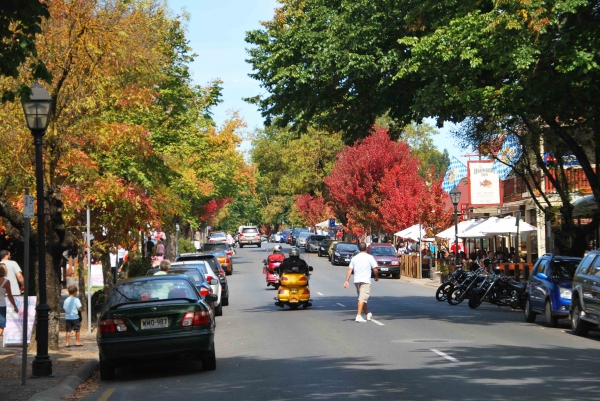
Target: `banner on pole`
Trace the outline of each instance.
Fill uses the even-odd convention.
[[[91,284],[92,287],[103,287],[104,285],[104,281],[102,269],[102,265],[100,264],[92,264],[91,267],[91,272],[90,276]]]
[[[6,320],[6,326],[3,335],[3,346],[22,346],[23,331],[24,297],[22,296],[14,296],[19,312],[15,312],[12,304],[7,296],[5,299],[7,307]],[[27,335],[27,343],[30,343],[32,330],[35,318],[36,310],[35,311],[37,296],[29,296],[28,299]]]
[[[500,180],[498,174],[493,167],[493,161],[489,160],[481,160],[477,161],[468,161],[469,185],[469,204],[472,206],[496,206],[501,204],[501,191]]]

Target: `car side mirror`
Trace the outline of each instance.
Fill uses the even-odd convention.
[[[204,300],[209,303],[213,303],[218,301],[218,296],[215,294],[209,294],[205,296]]]
[[[309,266],[308,269],[309,271],[313,271],[314,270],[312,266]]]
[[[217,279],[213,278],[210,282],[209,284],[212,285],[218,285],[219,283],[219,281]]]
[[[537,277],[544,280],[548,278],[549,277],[545,274],[540,272],[538,274],[537,272]]]

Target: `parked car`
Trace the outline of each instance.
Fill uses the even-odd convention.
[[[572,330],[575,335],[584,336],[593,328],[599,328],[600,324],[600,251],[592,251],[585,256],[578,266],[573,278],[572,296],[570,312]]]
[[[321,257],[325,255],[328,255],[329,249],[333,241],[327,235],[325,239],[324,239],[319,243],[318,256]]]
[[[254,226],[240,226],[239,245],[241,249],[245,245],[257,245],[260,249],[262,240],[261,235],[258,229],[258,227]]]
[[[210,253],[203,254],[201,253],[188,253],[184,254],[181,254],[176,257],[176,262],[193,261],[202,261],[207,262],[213,272],[219,272],[218,275],[221,285],[221,304],[224,306],[228,306],[229,302],[228,303],[229,296],[228,285],[226,277],[226,272],[222,268],[218,259],[218,257]]]
[[[290,245],[296,246],[297,245],[296,242],[298,237],[301,232],[308,232],[308,229],[304,228],[294,228],[292,231],[291,236],[291,240]]]
[[[289,240],[292,238],[290,236],[292,231],[291,229],[283,229],[281,233],[280,243],[289,243]]]
[[[305,245],[305,251],[308,253],[314,252],[318,252],[320,248],[320,245],[322,241],[329,238],[328,236],[324,235],[310,234],[306,240]]]
[[[201,269],[207,280],[210,284],[213,294],[217,295],[218,299],[214,304],[215,312],[215,316],[222,316],[222,307],[227,305],[223,305],[223,291],[221,286],[219,282],[216,283],[211,280],[214,278],[218,278],[218,274],[214,271],[206,261],[187,261],[175,262],[171,264],[171,269],[180,266],[196,266]]]
[[[100,375],[102,380],[114,379],[116,367],[152,360],[163,361],[168,358],[193,357],[201,360],[203,370],[216,370],[216,359],[214,343],[215,321],[207,302],[216,302],[216,294],[209,294],[203,300],[190,278],[183,275],[158,275],[121,280],[111,292],[98,321],[97,340],[99,353]]]
[[[333,249],[336,244],[340,242],[341,241],[336,240],[332,240],[330,243],[330,246],[327,253],[328,253],[328,258],[331,262],[331,260],[333,253]]]
[[[222,251],[211,251],[210,254],[217,256],[219,263],[223,269],[226,273],[226,275],[230,275],[233,273],[233,269],[231,257],[228,256],[226,252]]]
[[[371,243],[367,249],[367,253],[371,254],[377,262],[378,266],[379,275],[385,275],[397,279],[399,279],[401,275],[400,266],[400,262],[398,258],[394,247],[392,244],[380,243]]]
[[[568,317],[571,304],[573,281],[574,274],[582,259],[574,257],[555,256],[552,254],[544,254],[535,264],[528,282],[525,298],[524,316],[526,321],[532,323],[534,322],[538,314],[543,314],[547,326],[555,327],[559,319]]]
[[[309,231],[303,231],[299,233],[297,238],[296,241],[296,246],[299,248],[305,248],[306,246],[306,242],[308,238],[311,234]]]
[[[208,243],[227,243],[227,237],[226,233],[222,232],[214,232],[209,236]]]
[[[350,261],[353,256],[359,252],[358,246],[355,243],[339,242],[333,246],[333,250],[331,258],[331,262],[334,266],[340,264],[349,265]]]
[[[211,284],[216,284],[215,280],[217,279],[213,278],[214,282],[208,282],[202,270],[199,266],[195,265],[189,265],[185,266],[181,265],[176,265],[170,267],[168,274],[171,275],[185,275],[189,277],[194,283],[198,291],[203,299],[209,294],[213,294],[214,293],[212,289]],[[160,272],[160,269],[157,267],[151,269],[147,272],[146,276],[154,276],[155,274]]]

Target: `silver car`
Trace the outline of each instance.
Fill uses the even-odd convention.
[[[296,242],[296,246],[299,248],[304,248],[306,245],[307,238],[311,235],[313,234],[307,231],[303,231],[298,234],[298,237]]]

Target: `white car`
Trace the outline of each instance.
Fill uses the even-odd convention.
[[[211,234],[208,240],[208,243],[226,243],[227,241],[227,237],[226,233],[222,232],[215,232]]]
[[[200,261],[193,261],[175,262],[171,264],[171,268],[184,265],[189,266],[193,265],[199,267],[205,276],[207,281],[211,287],[214,295],[215,293],[219,299],[214,303],[215,313],[216,316],[222,316],[222,312],[221,293],[222,291],[218,276],[214,273],[209,264],[204,261],[198,260]],[[216,282],[211,280],[216,280]]]

